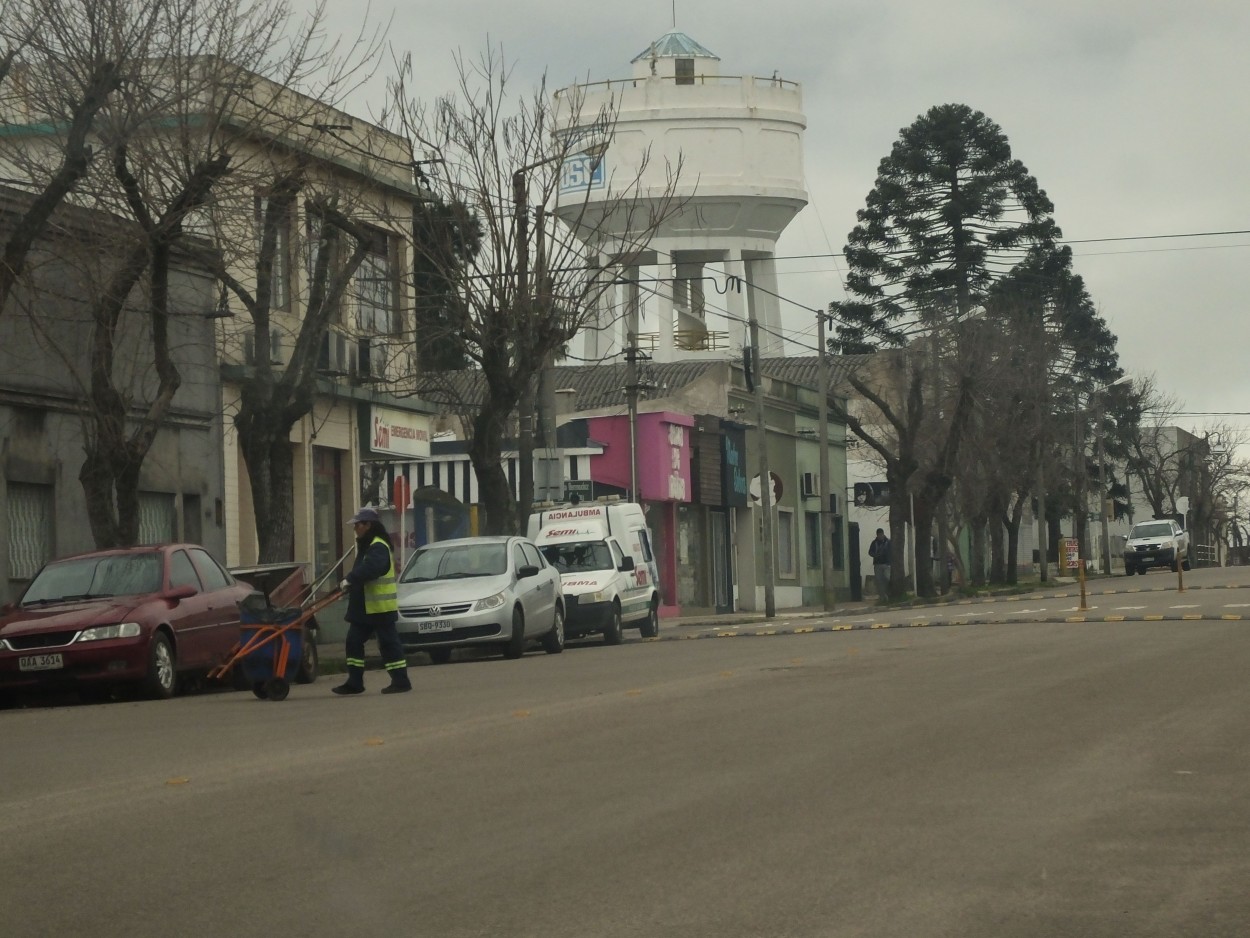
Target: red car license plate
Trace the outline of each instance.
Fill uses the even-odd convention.
[[[63,658],[60,653],[24,656],[18,659],[18,666],[20,671],[35,671],[59,669],[63,667]]]

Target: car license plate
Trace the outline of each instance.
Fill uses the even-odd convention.
[[[20,657],[18,661],[19,671],[35,671],[59,669],[63,667],[63,658],[61,654],[51,654],[36,655]]]
[[[453,627],[452,623],[447,620],[431,620],[418,623],[418,633],[434,633],[451,631]]]

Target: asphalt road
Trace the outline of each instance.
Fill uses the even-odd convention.
[[[362,698],[337,699],[325,678],[277,704],[230,692],[148,702],[0,711],[1,932],[8,936],[578,936],[874,936],[1215,938],[1250,934],[1250,722],[1246,718],[1250,620],[1224,619],[1223,606],[1250,595],[1212,584],[1192,591],[1207,618],[1117,621],[1020,621],[941,628],[869,628],[707,641],[638,642],[414,669],[416,693],[383,698],[381,674]]]

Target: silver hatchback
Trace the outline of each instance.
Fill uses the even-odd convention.
[[[483,536],[435,542],[418,549],[408,560],[398,581],[399,620],[398,631],[406,652],[426,651],[435,663],[445,663],[455,647],[498,647],[507,658],[520,658],[531,642],[538,641],[548,654],[558,654],[564,649],[564,603],[559,572],[550,565],[530,540],[517,536]]]

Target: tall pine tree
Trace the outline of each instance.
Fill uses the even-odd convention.
[[[1022,260],[1030,248],[1052,245],[1060,233],[1051,215],[1054,206],[1013,152],[1001,128],[980,112],[958,103],[936,106],[902,130],[889,155],[880,162],[877,178],[846,244],[848,299],[829,305],[836,321],[833,349],[852,355],[906,345],[912,337],[924,336],[923,354],[913,356],[902,386],[888,392],[852,375],[850,384],[880,411],[880,420],[849,420],[853,429],[883,460],[891,493],[891,537],[904,544],[904,521],[914,516],[918,592],[932,596],[931,529],[936,512],[951,482],[961,443],[975,400],[978,369],[977,350],[960,345],[960,338],[975,333],[960,326],[983,307],[993,284]],[[890,593],[903,590],[903,566],[895,564]],[[943,349],[951,344],[957,351],[947,360]]]

